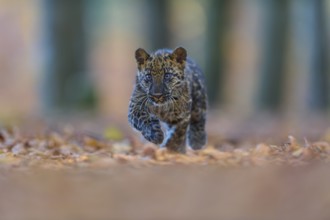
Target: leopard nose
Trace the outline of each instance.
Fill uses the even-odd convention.
[[[153,96],[153,97],[157,99],[160,99],[162,97],[162,93],[155,93],[151,95]]]

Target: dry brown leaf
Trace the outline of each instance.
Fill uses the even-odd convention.
[[[263,143],[261,143],[257,145],[255,149],[252,150],[252,151],[255,155],[255,156],[259,157],[258,156],[264,157],[262,156],[269,156],[271,150],[269,146]]]

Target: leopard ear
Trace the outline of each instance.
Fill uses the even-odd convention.
[[[187,55],[186,49],[183,48],[183,47],[179,47],[175,49],[170,56],[172,59],[181,64],[182,64],[186,61]]]
[[[138,48],[135,52],[135,57],[136,61],[139,66],[145,64],[145,62],[150,56],[144,49],[140,48]]]

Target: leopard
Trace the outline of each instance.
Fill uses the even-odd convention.
[[[188,57],[186,49],[182,47],[178,47],[173,50],[169,49],[160,49],[150,54],[145,50],[139,47],[135,52],[135,59],[137,66],[134,88],[129,102],[128,113],[128,122],[134,129],[141,133],[144,138],[148,141],[165,148],[171,152],[182,153],[186,153],[187,145],[194,150],[199,150],[203,148],[207,141],[207,135],[205,130],[207,109],[207,95],[204,75],[201,69],[192,58]]]

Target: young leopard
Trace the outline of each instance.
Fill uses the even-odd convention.
[[[136,50],[135,55],[138,69],[136,77],[136,84],[130,100],[128,118],[130,125],[141,132],[145,139],[155,144],[161,144],[171,151],[185,153],[186,151],[186,134],[190,148],[197,150],[202,148],[206,142],[206,135],[205,128],[207,103],[206,90],[204,83],[204,77],[200,69],[191,59],[187,57],[187,53],[184,48],[180,47],[173,51],[165,49],[158,50],[154,53],[150,55],[143,49],[140,48]],[[165,139],[161,124],[164,125],[166,134]]]

